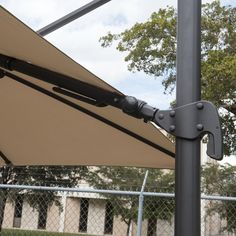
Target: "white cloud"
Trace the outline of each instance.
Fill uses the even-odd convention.
[[[117,52],[114,47],[103,49],[98,42],[100,37],[107,34],[107,32],[120,32],[125,29],[128,28],[138,21],[141,22],[147,19],[153,11],[153,9],[159,9],[160,6],[170,5],[172,1],[162,1],[162,5],[158,1],[150,0],[147,5],[145,1],[137,0],[132,0],[128,1],[122,0],[113,0],[90,13],[62,28],[58,30],[46,37],[50,41],[59,48],[81,64],[106,81],[114,86],[117,86],[121,80],[127,80],[127,76],[136,76],[127,70],[127,65],[123,59],[124,55]],[[126,86],[118,87],[124,92],[126,92]],[[71,3],[67,0],[67,4]]]
[[[236,1],[234,0],[223,0],[221,1],[223,5],[227,5],[236,6]]]
[[[76,0],[67,0],[65,5],[65,1],[61,0],[49,0],[51,1],[45,0],[36,1],[28,0],[1,0],[1,4],[12,12],[12,13],[35,29],[42,27],[51,22],[64,15],[89,2],[89,0],[78,1]]]

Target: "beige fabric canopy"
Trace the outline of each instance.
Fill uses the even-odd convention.
[[[174,168],[174,145],[155,127],[151,124],[124,114],[121,110],[111,106],[97,107],[63,95],[59,95],[83,109],[75,109],[55,99],[14,80],[5,75],[0,81],[0,150],[13,165],[94,165],[127,166],[162,168]],[[121,93],[72,60],[1,7],[0,12],[0,30],[1,34],[0,45],[0,54],[19,59],[71,77],[99,87],[112,92]],[[13,70],[9,72],[53,93],[52,85]],[[5,164],[4,158],[2,158],[0,164]],[[84,107],[88,112],[83,112]]]

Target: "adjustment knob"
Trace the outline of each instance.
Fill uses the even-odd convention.
[[[122,110],[126,113],[127,113],[131,114],[137,112],[139,105],[138,101],[135,97],[129,96],[127,96],[123,99],[122,104]]]

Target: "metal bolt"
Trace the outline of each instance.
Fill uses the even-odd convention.
[[[173,132],[175,131],[175,125],[171,125],[169,128],[170,131]]]
[[[170,116],[171,117],[175,117],[175,111],[173,110],[172,111],[171,110],[169,114]]]
[[[197,130],[202,131],[204,127],[203,124],[197,124],[196,128],[197,126]]]
[[[197,103],[197,105],[196,105],[199,110],[204,108],[204,104],[202,103]]]
[[[158,117],[161,121],[164,117],[164,113],[163,115],[162,113],[158,115]]]

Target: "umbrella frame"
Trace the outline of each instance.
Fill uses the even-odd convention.
[[[161,126],[168,132],[176,135],[176,158],[175,162],[176,180],[175,200],[176,204],[175,221],[175,236],[196,236],[200,235],[200,165],[200,138],[205,132],[209,132],[209,120],[213,117],[216,121],[211,134],[214,140],[209,144],[214,153],[214,146],[220,146],[215,159],[222,159],[222,138],[220,130],[219,119],[218,114],[214,112],[208,113],[204,111],[203,106],[205,102],[199,102],[201,98],[200,75],[201,43],[201,1],[191,0],[178,0],[178,23],[177,46],[177,81],[176,94],[177,108],[170,111],[161,111],[148,105],[144,102],[131,97],[127,97],[118,93],[113,93],[63,75],[17,59],[8,57],[4,55],[0,55],[0,66],[7,70],[0,70],[0,77],[7,76],[17,81],[52,97],[68,105],[88,113],[93,113],[56,94],[44,89],[9,72],[9,70],[14,70],[55,85],[54,92],[78,99],[93,105],[100,106],[112,105],[137,118],[142,118],[146,121],[152,121]],[[198,126],[191,128],[199,131],[196,137],[191,136],[187,138],[175,131],[176,127],[169,122],[176,114],[177,109],[192,106],[193,103],[197,108],[197,113],[201,112],[207,114],[205,128],[197,119]],[[91,1],[92,5],[88,4],[55,22],[38,31],[39,34],[43,36],[53,31],[100,6],[110,0]],[[186,108],[185,113],[184,120],[196,120],[196,113],[186,112]],[[178,130],[189,130],[189,126],[183,124],[185,122],[177,122]],[[156,147],[160,150],[173,157],[173,153],[161,147]],[[167,120],[167,125],[163,124],[162,119]],[[170,114],[164,118],[164,114]],[[113,126],[118,126],[115,124],[109,124]],[[180,109],[180,113],[184,111]],[[104,122],[104,120],[97,118]]]

